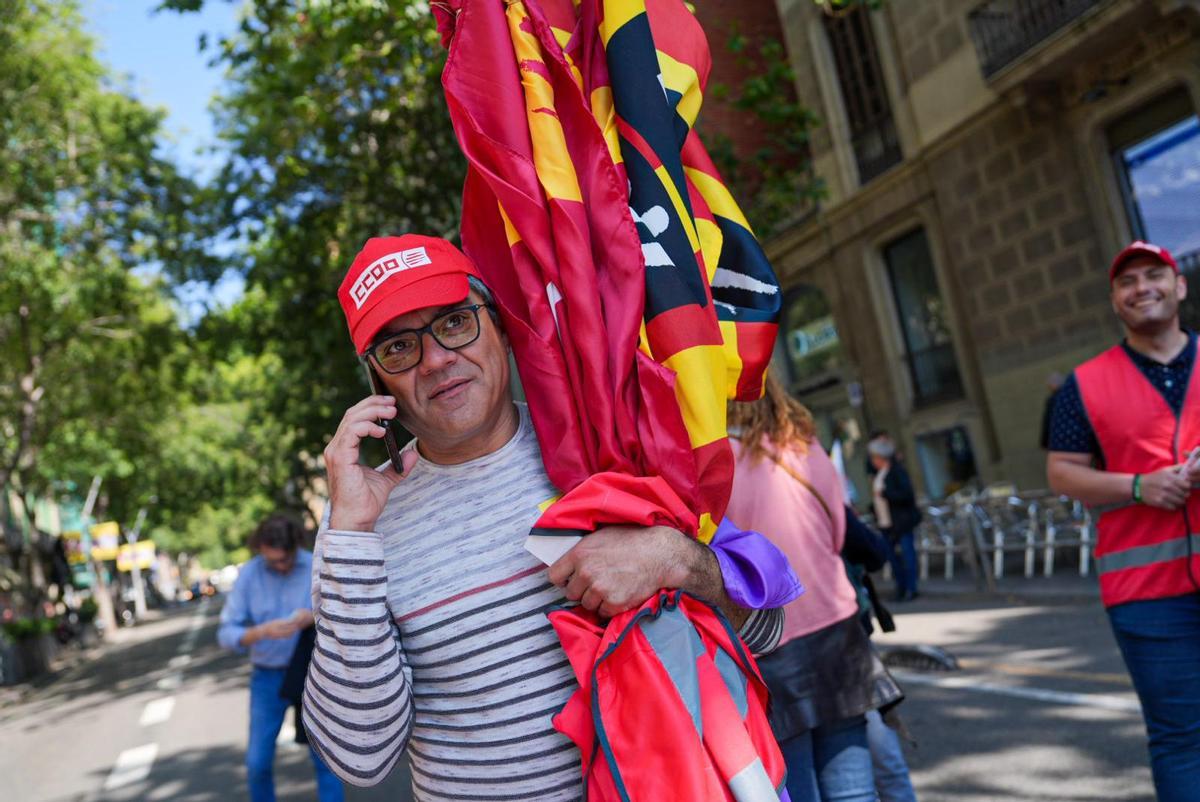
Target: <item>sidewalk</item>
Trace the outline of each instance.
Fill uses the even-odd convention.
[[[86,648],[81,647],[76,641],[60,647],[48,671],[37,676],[14,685],[0,686],[0,710],[23,701],[31,695],[48,686],[68,679],[81,669],[109,652],[157,635],[158,624],[189,612],[194,608],[182,606],[179,607],[152,609],[133,626],[119,627],[109,636]]]
[[[1027,579],[1022,575],[1009,575],[994,581],[994,590],[989,590],[984,577],[977,581],[967,572],[949,580],[933,575],[918,583],[920,597],[943,599],[955,598],[971,602],[989,599],[999,601],[1041,603],[1062,603],[1099,602],[1099,588],[1096,576],[1081,577],[1076,573],[1063,572],[1050,577],[1036,576]],[[883,580],[881,574],[874,574],[873,578],[885,605],[894,611],[905,609],[908,603],[892,602],[894,588],[891,583]]]

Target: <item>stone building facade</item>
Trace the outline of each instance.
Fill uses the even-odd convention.
[[[1116,341],[1120,333],[1108,300],[1106,267],[1114,252],[1137,235],[1158,240],[1196,267],[1200,255],[1200,3],[1163,0],[890,0],[878,8],[831,16],[811,0],[775,1],[799,95],[824,121],[812,139],[812,159],[827,196],[766,243],[786,291],[778,360],[792,389],[815,413],[825,444],[837,441],[860,493],[868,490],[863,469],[866,433],[878,428],[895,436],[921,489],[935,499],[965,484],[1013,483],[1022,490],[1046,486],[1039,437],[1048,376],[1070,368]]]

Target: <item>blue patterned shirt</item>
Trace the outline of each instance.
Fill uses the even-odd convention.
[[[281,574],[269,568],[260,556],[255,557],[242,566],[235,584],[221,612],[218,640],[223,647],[242,653],[248,650],[238,642],[247,629],[271,620],[290,617],[297,609],[311,609],[312,553],[304,549],[298,549],[293,567],[287,574]],[[288,665],[299,637],[296,633],[285,639],[266,639],[255,642],[249,649],[252,663],[256,666],[270,668],[283,668]]]

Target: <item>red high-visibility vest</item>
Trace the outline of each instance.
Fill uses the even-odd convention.
[[[1160,393],[1143,374],[1122,346],[1116,346],[1078,367],[1075,372],[1081,399],[1098,441],[1107,472],[1146,474],[1181,462],[1200,441],[1200,375],[1193,369],[1180,415],[1176,416]],[[1097,526],[1098,540],[1095,552],[1103,604],[1110,606],[1138,600],[1165,598],[1200,591],[1200,493],[1193,489],[1182,511],[1170,511],[1133,503],[1101,513]]]
[[[661,590],[639,608],[615,616],[607,626],[586,609],[574,608],[549,613],[581,686],[553,720],[555,728],[572,739],[582,751],[585,798],[591,802],[661,802],[672,799],[693,802],[784,802],[789,799],[785,787],[786,767],[766,716],[767,690],[754,661],[726,619],[708,605],[677,590]]]

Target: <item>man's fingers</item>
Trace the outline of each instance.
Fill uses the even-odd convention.
[[[371,395],[363,399],[348,409],[346,413],[346,416],[361,412],[369,408],[381,408],[386,407],[394,410],[396,406],[395,397],[388,395]]]
[[[384,477],[391,481],[393,485],[397,485],[406,478],[419,458],[415,449],[408,449],[401,452],[401,458],[402,472],[397,473],[394,466],[389,462],[386,468],[382,473]]]
[[[357,463],[359,447],[361,440],[367,437],[382,438],[386,431],[383,426],[373,420],[366,419],[354,422],[343,422],[330,443],[333,453],[326,456],[341,457],[348,463]]]
[[[554,585],[560,587],[565,587],[575,570],[575,561],[573,552],[569,551],[550,566],[548,570],[548,579]]]
[[[600,592],[594,586],[590,586],[583,594],[579,601],[584,608],[592,611],[596,611],[600,609],[605,600]]]
[[[591,582],[578,571],[571,576],[564,590],[564,594],[569,600],[576,601],[581,600],[585,594],[591,587]]]

